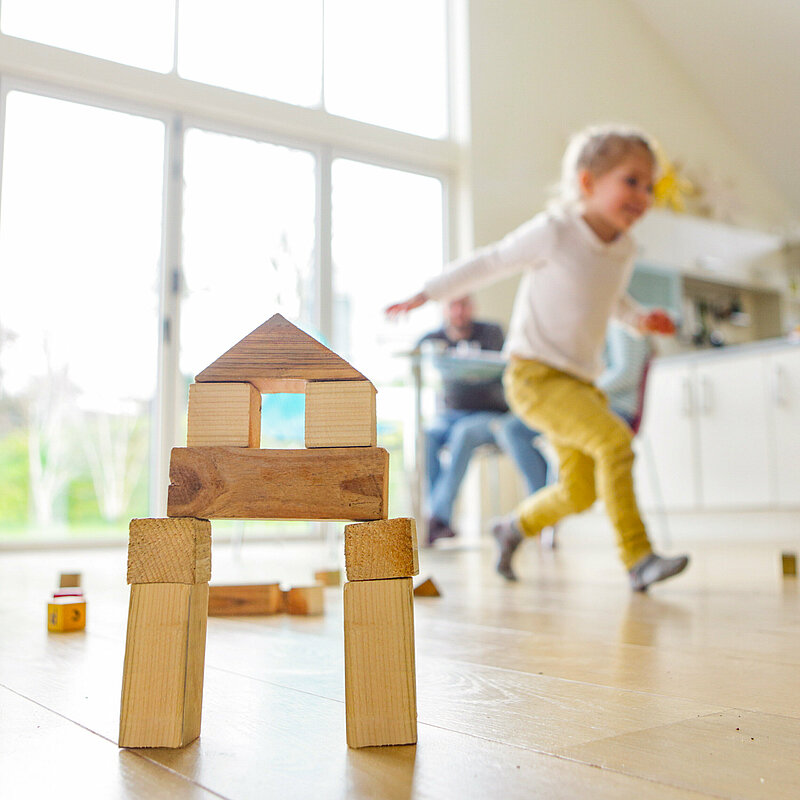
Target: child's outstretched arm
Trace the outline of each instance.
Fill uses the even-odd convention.
[[[405,314],[419,307],[427,302],[429,298],[426,292],[422,291],[405,301],[392,304],[385,309],[385,313],[391,320]]]

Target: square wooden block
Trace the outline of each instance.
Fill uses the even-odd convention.
[[[306,448],[329,447],[375,446],[377,442],[376,427],[376,389],[369,381],[323,381],[309,382],[306,387],[305,410],[305,444]]]
[[[189,394],[187,443],[188,447],[211,446],[260,447],[261,431],[261,394],[251,383],[196,383],[189,386]]]
[[[284,592],[284,605],[287,612],[291,615],[320,615],[324,613],[324,588],[321,583],[308,586],[300,586],[292,587]]]
[[[347,579],[351,581],[373,580],[390,578],[411,577],[419,573],[417,538],[415,520],[411,518],[396,518],[349,524],[345,526],[345,562]]]
[[[157,583],[174,583],[191,584],[207,582],[211,574],[211,525],[208,520],[189,517],[131,519],[129,541],[127,583],[132,584]]]

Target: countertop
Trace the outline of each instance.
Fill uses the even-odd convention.
[[[762,353],[766,354],[785,350],[796,349],[800,350],[800,339],[790,339],[786,337],[782,337],[755,341],[741,344],[723,346],[657,356],[654,362],[668,364],[683,362],[692,362]]]

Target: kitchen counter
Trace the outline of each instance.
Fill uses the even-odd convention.
[[[777,352],[794,348],[800,348],[800,339],[791,340],[787,337],[780,337],[755,341],[747,343],[708,348],[657,356],[655,360],[658,363],[670,363],[704,361],[708,360],[761,353],[768,353]]]

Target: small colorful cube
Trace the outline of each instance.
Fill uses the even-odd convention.
[[[84,630],[86,622],[86,601],[81,597],[72,595],[55,597],[48,603],[48,631],[55,632],[62,632]]]

